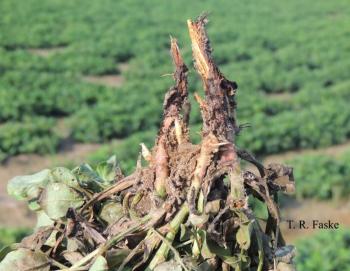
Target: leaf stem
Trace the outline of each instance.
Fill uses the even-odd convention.
[[[150,263],[146,270],[154,270],[155,267],[159,264],[165,261],[168,255],[169,249],[171,248],[167,245],[172,243],[181,225],[187,216],[189,212],[189,208],[187,204],[188,203],[184,203],[179,211],[170,223],[169,227],[170,229],[165,238],[168,242],[163,241],[160,247]]]

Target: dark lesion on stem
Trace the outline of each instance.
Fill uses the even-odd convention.
[[[184,62],[177,44],[177,40],[171,37],[171,54],[175,67],[175,71],[173,75],[175,81],[175,85],[169,89],[165,96],[163,106],[163,120],[156,143],[155,150],[155,159],[154,163],[155,171],[155,188],[160,197],[164,197],[170,190],[168,179],[170,174],[169,163],[169,156],[179,144],[189,140],[187,123],[183,121],[182,117],[180,114],[184,105],[188,100],[188,82],[187,77],[188,69]]]
[[[211,55],[212,51],[205,27],[207,20],[206,16],[201,16],[195,21],[188,20],[188,24],[189,32],[192,43],[193,56],[195,68],[199,74],[203,83],[206,99],[207,107],[202,110],[203,122],[203,136],[212,133],[217,136],[222,140],[226,139],[230,142],[233,142],[235,133],[238,129],[236,122],[235,111],[236,107],[235,96],[237,88],[236,82],[228,80],[220,71],[213,59]]]
[[[197,165],[188,197],[188,200],[191,204],[190,211],[194,212],[195,206],[193,206],[197,201],[198,194],[201,189],[203,194],[203,179],[213,179],[214,176],[207,176],[211,174],[215,176],[217,171],[227,168],[223,172],[223,176],[236,172],[240,172],[238,157],[234,145],[234,139],[237,128],[235,113],[236,106],[235,97],[237,86],[235,82],[229,80],[221,73],[212,56],[212,51],[207,33],[205,27],[207,20],[206,16],[201,16],[195,21],[188,20],[187,22],[192,45],[192,49],[194,64],[195,68],[202,80],[205,96],[204,100],[197,94],[194,95],[200,107],[203,121],[202,134],[201,151],[197,161]],[[211,164],[216,166],[217,170],[206,171]],[[242,191],[239,193],[242,197],[244,193],[242,184]]]

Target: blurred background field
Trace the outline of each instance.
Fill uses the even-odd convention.
[[[350,228],[350,21],[350,5],[348,0],[320,1],[303,0],[285,1],[270,0],[252,1],[225,0],[217,1],[108,0],[96,1],[29,0],[21,1],[1,0],[0,8],[0,246],[20,238],[24,228],[31,228],[36,223],[29,211],[6,195],[6,183],[12,176],[32,173],[40,169],[57,165],[73,165],[86,160],[92,164],[115,153],[125,171],[131,172],[138,155],[140,141],[151,147],[160,120],[163,95],[171,84],[172,63],[169,57],[169,34],[177,38],[184,54],[187,64],[191,64],[191,50],[185,21],[207,10],[210,15],[209,33],[217,62],[227,77],[238,82],[238,118],[241,123],[249,123],[252,127],[244,129],[238,140],[239,147],[250,150],[260,158],[270,162],[284,162],[295,167],[297,192],[294,198],[283,198],[283,217],[287,219],[314,219],[338,221],[345,230],[319,233],[315,230],[302,231],[283,229],[290,242],[300,244],[299,264],[302,270],[315,270],[325,256],[340,264],[335,268],[325,266],[325,270],[349,270],[350,233],[345,228]],[[196,103],[192,103],[191,123],[193,140],[198,140],[200,116]],[[305,247],[319,247],[339,239],[338,245],[314,255]],[[199,91],[202,85],[191,67],[190,92]]]

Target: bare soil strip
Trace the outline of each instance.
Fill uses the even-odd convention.
[[[290,160],[299,156],[307,155],[311,154],[318,155],[325,155],[330,156],[336,158],[340,156],[344,153],[348,151],[350,151],[350,140],[342,144],[336,145],[334,145],[329,147],[317,149],[309,149],[295,150],[282,153],[268,156],[263,159],[266,164]]]
[[[103,75],[101,76],[85,76],[84,75],[83,80],[89,83],[91,83],[101,85],[112,87],[118,87],[122,85],[124,81],[124,78],[120,75]]]
[[[53,54],[59,53],[65,50],[67,48],[64,46],[56,46],[58,47],[46,48],[32,48],[28,49],[28,52],[32,53],[31,54],[46,58]]]
[[[113,74],[109,75],[92,76],[92,75],[87,76],[83,76],[83,80],[86,82],[94,84],[102,85],[110,87],[119,87],[124,83],[124,79],[123,75],[119,74]],[[119,63],[117,67],[118,70],[122,73],[127,71],[129,67],[129,64],[125,62],[126,63]]]
[[[292,98],[294,94],[289,92],[286,92],[282,93],[276,93],[266,94],[266,96],[270,99],[278,101],[290,101]]]

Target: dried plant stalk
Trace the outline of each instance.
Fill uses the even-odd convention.
[[[197,145],[191,143],[189,137],[188,69],[183,60],[176,39],[171,38],[171,54],[175,68],[173,76],[175,83],[165,94],[163,106],[163,118],[155,144],[151,151],[141,143],[141,153],[148,165],[144,167],[139,163],[134,173],[126,177],[121,177],[120,170],[115,167],[116,176],[113,184],[102,191],[96,191],[87,185],[79,188],[79,194],[85,200],[82,206],[69,209],[66,217],[57,220],[45,229],[50,232],[57,231],[57,238],[54,251],[44,243],[49,239],[39,231],[30,237],[31,242],[22,242],[21,246],[30,249],[36,239],[35,248],[47,254],[51,266],[66,266],[68,270],[88,270],[104,257],[106,265],[111,269],[119,267],[119,270],[146,270],[167,270],[171,264],[182,270],[247,270],[269,270],[277,268],[282,258],[289,260],[282,263],[292,268],[292,257],[276,257],[284,251],[291,256],[295,251],[289,246],[285,246],[279,230],[280,216],[275,197],[278,191],[294,190],[294,183],[292,169],[285,166],[276,164],[265,167],[246,151],[236,147],[235,138],[240,131],[236,117],[236,104],[235,99],[237,84],[224,76],[216,65],[211,54],[212,49],[205,28],[207,18],[203,16],[194,21],[188,20],[187,24],[192,44],[194,66],[203,83],[205,98],[195,94],[196,99],[200,106],[203,122],[201,143]],[[265,203],[269,212],[269,217],[265,231],[260,225],[248,203],[248,197],[255,197]],[[260,177],[249,171],[242,171],[240,163],[241,158],[258,167]],[[82,257],[75,263],[71,263],[68,252]],[[127,253],[121,262],[116,263],[117,255],[121,255],[125,250]],[[68,242],[77,242],[76,248],[69,247]],[[280,178],[288,179],[283,183],[279,182]],[[99,178],[94,172],[91,178]],[[77,244],[88,244],[84,248]],[[112,215],[106,218],[105,212]]]

